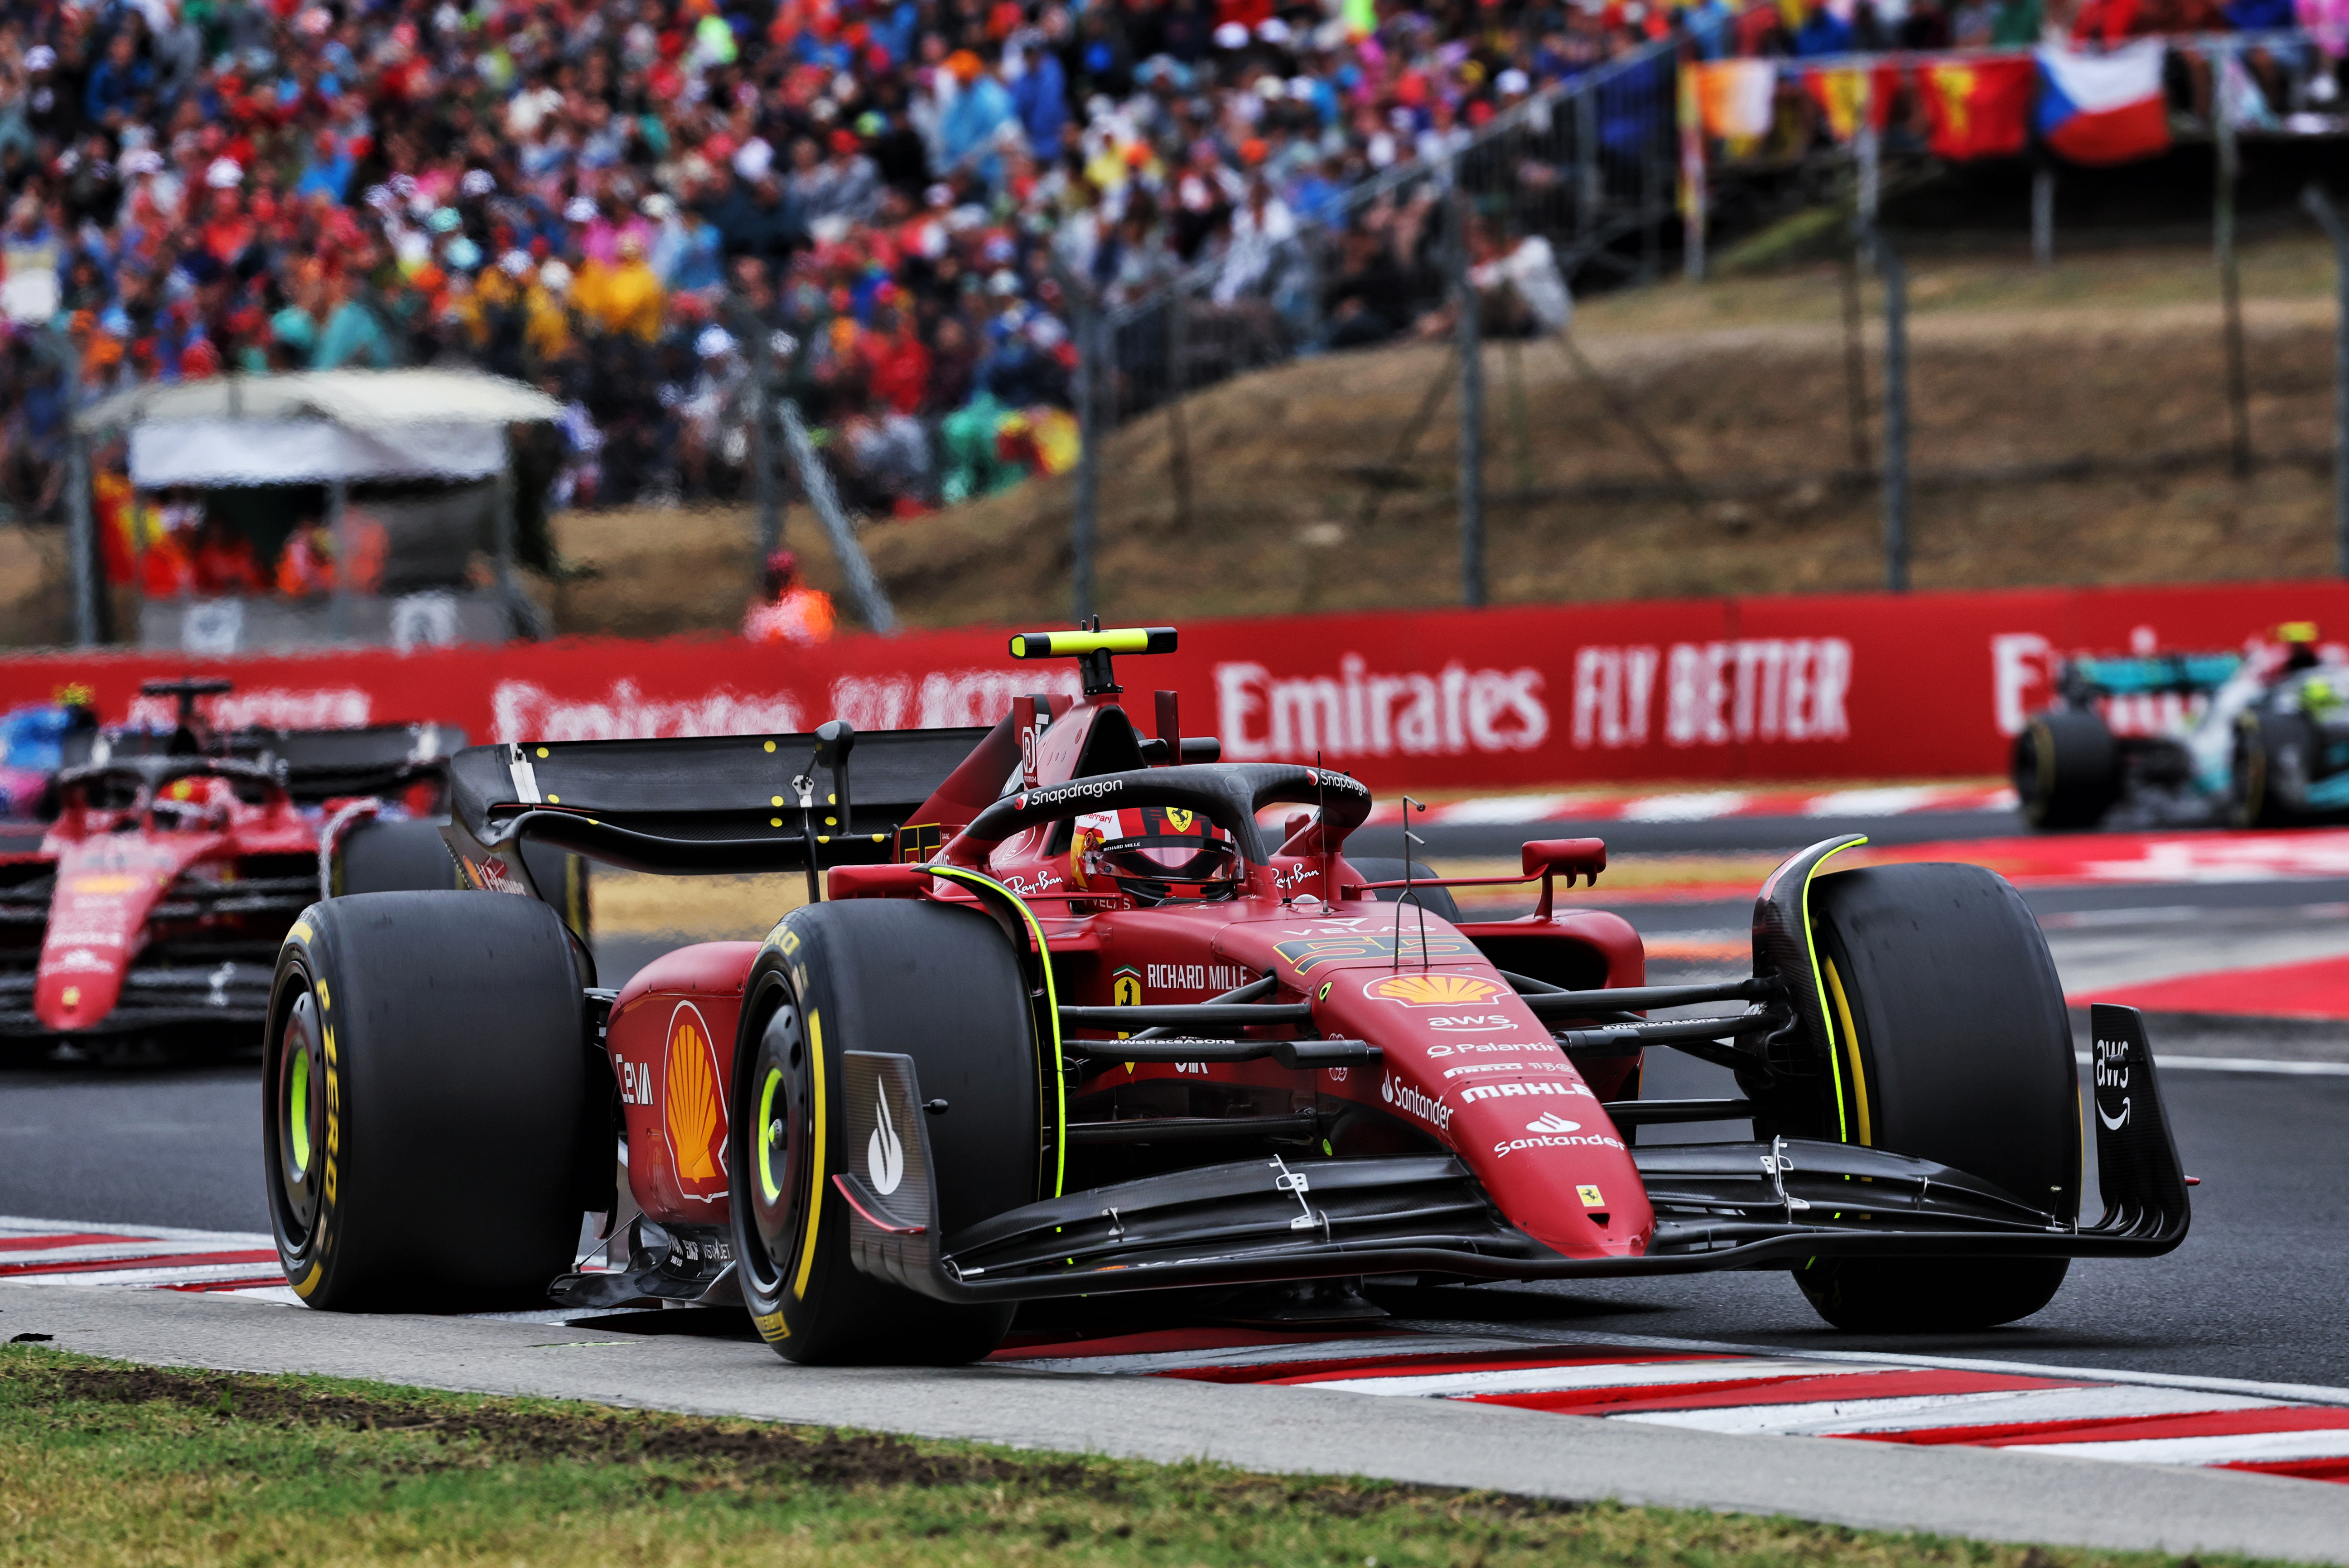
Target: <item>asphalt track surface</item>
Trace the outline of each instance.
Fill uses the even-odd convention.
[[[2137,1373],[2349,1387],[2349,1336],[2339,1332],[2349,1291],[2349,1029],[2241,1023],[2182,1028],[2157,1020],[2153,1039],[2185,1167],[2199,1178],[2193,1234],[2178,1252],[2155,1262],[2078,1263],[2054,1303],[2026,1323],[1978,1334],[1906,1337],[1846,1335],[1819,1323],[1784,1272],[1375,1293],[1400,1319],[1443,1332],[1626,1336],[1720,1343],[1802,1354],[1878,1351]],[[1213,1412],[1147,1378],[1089,1383],[1082,1412],[907,1372],[861,1383],[848,1404],[825,1392],[835,1374],[752,1377],[772,1365],[759,1345],[664,1336],[630,1366],[658,1376],[657,1403],[1166,1457],[1206,1451],[1260,1469],[1325,1469],[1548,1490],[1513,1454],[1538,1431],[1547,1463],[1572,1450],[1578,1494],[1792,1510],[1810,1516],[2015,1539],[2129,1541],[2127,1501],[2146,1485],[2142,1512],[2192,1503],[2211,1478],[2121,1467],[2015,1471],[2010,1485],[2042,1497],[2040,1514],[1997,1512],[2002,1456],[1937,1449],[1929,1476],[1908,1457],[1843,1457],[1880,1444],[1824,1443],[1839,1480],[1807,1460],[1800,1477],[1771,1471],[1780,1443],[1631,1451],[1658,1438],[1571,1439],[1555,1425],[1513,1432],[1382,1399],[1380,1421],[1353,1424],[1336,1396],[1281,1391],[1313,1405],[1314,1433],[1349,1425],[1344,1439],[1304,1437],[1302,1404],[1238,1411],[1254,1396],[1226,1389]],[[264,1231],[257,1074],[250,1065],[158,1069],[53,1068],[0,1073],[0,1214],[224,1231]],[[2200,969],[2349,953],[2349,880],[2040,888],[2027,892],[2073,992]],[[148,1355],[141,1325],[154,1324],[171,1357],[223,1366],[297,1366],[454,1386],[486,1371],[499,1334],[523,1362],[551,1355],[544,1330],[465,1323],[437,1354],[424,1319],[389,1337],[389,1358],[343,1366],[329,1335],[314,1357],[228,1346],[307,1344],[312,1315],[263,1303],[174,1297],[169,1293],[73,1290],[89,1306],[67,1342],[107,1353]],[[1885,843],[2014,832],[2011,813],[1946,813],[1846,822],[1824,818],[1592,825],[1622,850],[1781,850],[1848,829]],[[1625,906],[1642,932],[1695,948],[1742,939],[1751,903],[1735,899]],[[1572,833],[1563,825],[1430,827],[1426,857],[1508,854],[1522,838]],[[1673,1098],[1725,1092],[1717,1070],[1665,1050],[1651,1054],[1648,1095]],[[2285,1497],[2349,1490],[2230,1477],[2223,1485],[2301,1488],[2254,1507],[2241,1491],[2210,1492],[2212,1516],[2285,1509]],[[670,944],[640,937],[600,943],[609,985]],[[1658,981],[1733,971],[1733,963],[1702,959],[1655,963]],[[2315,1072],[2241,1071],[2194,1064],[2237,1057],[2318,1064]],[[2110,1525],[2045,1496],[2052,1486],[2096,1499]],[[501,1386],[568,1391],[567,1375],[516,1376]],[[1691,1140],[1745,1133],[1700,1126],[1649,1131]],[[2199,1532],[2161,1537],[2178,1546],[2223,1539]],[[607,1375],[589,1375],[579,1393],[614,1387]]]

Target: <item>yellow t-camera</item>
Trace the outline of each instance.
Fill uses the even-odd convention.
[[[1063,657],[1079,658],[1084,690],[1087,694],[1116,693],[1123,689],[1116,683],[1110,658],[1112,654],[1156,654],[1174,652],[1177,645],[1177,629],[1168,627],[1020,633],[1009,639],[1009,652],[1015,659],[1031,659]]]

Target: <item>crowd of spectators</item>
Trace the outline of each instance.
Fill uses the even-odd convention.
[[[750,384],[762,372],[801,404],[851,504],[869,514],[914,512],[1072,462],[1073,292],[1116,306],[1192,267],[1216,271],[1216,301],[1261,296],[1308,225],[1378,170],[1456,147],[1506,106],[1670,29],[1665,9],[1632,0],[0,0],[0,303],[11,326],[0,353],[1,490],[21,514],[54,514],[67,411],[134,382],[349,366],[469,364],[533,382],[564,403],[557,505],[744,494]],[[1381,294],[1397,251],[1427,243],[1425,213],[1389,205],[1330,278],[1299,283],[1341,347],[1407,329],[1409,310]]]

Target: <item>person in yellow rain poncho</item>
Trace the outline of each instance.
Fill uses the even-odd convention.
[[[579,311],[610,335],[631,334],[647,344],[657,341],[661,334],[665,293],[659,279],[647,261],[641,237],[631,232],[619,236],[617,260],[609,264],[591,259],[582,265],[571,298]]]

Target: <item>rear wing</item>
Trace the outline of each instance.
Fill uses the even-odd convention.
[[[2066,660],[2058,679],[2068,698],[2079,702],[2110,696],[2152,694],[2199,695],[2214,692],[2240,669],[2244,660],[2239,653],[2220,652],[2114,656],[2084,656]]]
[[[263,765],[282,764],[281,778],[289,794],[302,804],[316,804],[331,798],[388,793],[419,779],[439,777],[450,757],[465,748],[467,737],[463,730],[432,723],[313,731],[244,729],[220,733],[214,756]],[[68,738],[66,760],[67,768],[189,754],[184,732],[169,730],[109,729]]]
[[[285,764],[286,788],[298,802],[312,803],[334,797],[376,794],[422,778],[440,776],[450,757],[464,750],[468,738],[461,729],[431,724],[326,731],[264,732],[263,750]]]
[[[532,892],[517,850],[522,840],[543,843],[628,869],[674,875],[776,872],[807,868],[810,836],[823,866],[926,859],[978,806],[996,794],[1019,759],[1008,722],[995,727],[858,732],[839,768],[817,767],[817,734],[509,743],[464,749],[450,763],[452,823],[443,832],[474,885]],[[946,787],[966,763],[991,775],[980,799],[943,813],[924,810],[971,791]],[[812,809],[803,819],[795,777],[812,783]],[[925,822],[926,814],[955,819]]]

